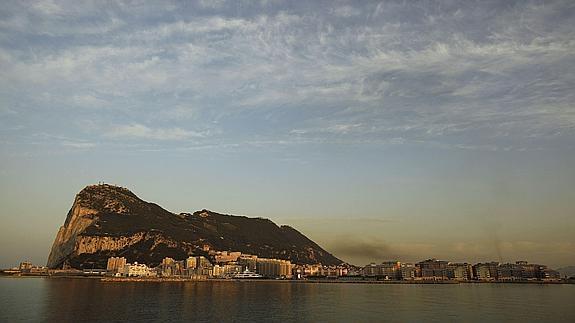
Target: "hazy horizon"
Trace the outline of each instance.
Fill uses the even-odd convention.
[[[482,2],[412,1],[217,1],[142,3],[136,2],[2,1],[0,11],[0,267],[13,266],[26,259],[44,265],[53,241],[78,190],[101,181],[126,187],[142,198],[175,213],[208,209],[221,213],[269,218],[278,224],[289,224],[341,259],[359,265],[387,260],[414,262],[430,258],[468,262],[526,260],[555,268],[575,264],[575,5],[572,1],[488,1]]]

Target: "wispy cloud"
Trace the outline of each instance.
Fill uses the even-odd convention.
[[[344,142],[342,138],[369,143],[384,143],[396,138],[427,144],[440,143],[453,147],[509,146],[534,149],[546,146],[549,140],[562,143],[575,136],[575,95],[572,90],[575,86],[575,35],[568,2],[552,1],[544,5],[532,2],[514,4],[488,3],[477,6],[464,3],[450,4],[430,2],[425,4],[391,2],[354,4],[314,3],[289,6],[274,2],[196,2],[185,6],[176,2],[161,6],[136,6],[90,3],[74,6],[65,1],[35,2],[30,7],[8,2],[1,6],[11,17],[0,22],[0,65],[3,71],[0,94],[11,110],[67,113],[81,107],[106,107],[107,112],[91,117],[102,123],[117,124],[119,116],[129,116],[135,124],[112,130],[108,138],[172,139],[198,137],[183,121],[224,124],[229,141],[261,140],[278,141],[297,135],[293,142]],[[158,115],[162,121],[177,121],[175,125],[149,125]],[[274,127],[245,127],[274,121]],[[52,124],[54,130],[62,125]]]
[[[68,147],[80,149],[88,149],[93,148],[97,146],[95,143],[85,142],[76,142],[65,141],[61,142],[61,145],[65,147]]]
[[[200,138],[205,136],[205,133],[186,130],[179,128],[151,128],[141,124],[132,124],[128,125],[122,125],[111,128],[105,135],[112,138],[152,139],[153,140],[184,140],[192,138]]]

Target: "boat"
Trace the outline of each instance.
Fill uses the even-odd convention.
[[[239,272],[233,275],[232,278],[235,279],[259,279],[263,278],[263,276],[254,272],[250,271],[247,269],[242,272]]]

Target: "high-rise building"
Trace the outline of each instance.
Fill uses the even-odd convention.
[[[198,265],[197,258],[192,256],[191,256],[186,259],[186,269],[191,270],[193,270],[197,268],[197,263]]]
[[[122,257],[110,257],[109,259],[108,257],[107,267],[107,271],[113,274],[118,273],[123,271],[126,264],[126,258]]]
[[[292,266],[289,260],[274,259],[262,258],[257,258],[256,267],[256,272],[261,275],[265,277],[275,277],[292,278]]]
[[[242,272],[243,270],[243,266],[235,264],[228,264],[220,265],[216,264],[215,266],[214,264],[212,271],[212,275],[215,277],[222,278],[226,278],[234,276],[234,275]]]

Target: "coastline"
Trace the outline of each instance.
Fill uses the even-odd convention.
[[[470,280],[387,280],[361,279],[260,279],[234,279],[212,278],[195,278],[173,277],[110,277],[98,275],[67,275],[59,274],[55,275],[25,274],[8,274],[2,273],[0,278],[24,279],[31,278],[64,279],[91,279],[109,283],[185,283],[196,282],[229,283],[243,283],[247,282],[262,283],[283,283],[306,284],[366,284],[389,285],[399,284],[416,285],[431,285],[476,284],[526,284],[547,285],[570,284],[575,284],[575,280],[571,279],[551,280],[526,280],[492,281]]]
[[[575,284],[573,281],[468,281],[446,280],[357,280],[316,279],[299,280],[279,279],[207,279],[169,278],[162,278],[156,277],[152,278],[132,277],[104,277],[99,281],[112,283],[125,282],[151,282],[155,283],[174,282],[203,282],[226,283],[242,283],[246,282],[265,283],[274,283],[317,284],[384,284],[412,284],[436,285],[466,284],[554,284]]]

